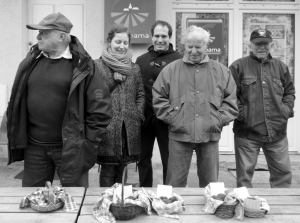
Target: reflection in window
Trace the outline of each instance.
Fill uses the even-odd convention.
[[[224,25],[223,32],[223,47],[224,51],[222,55],[209,55],[210,58],[218,61],[223,64],[223,65],[228,66],[228,34],[229,14],[227,13],[183,13],[177,12],[176,15],[176,50],[181,53],[184,53],[184,47],[183,38],[182,38],[186,29],[186,22],[188,18],[193,18],[214,19],[220,19],[222,20]]]
[[[279,59],[286,64],[289,68],[292,78],[294,75],[294,50],[295,16],[290,14],[254,14],[244,14],[243,19],[243,56],[247,56],[249,53],[249,48],[248,46],[250,42],[250,35],[253,30],[260,28],[264,28],[270,30],[272,34],[274,45],[270,53],[274,57]]]

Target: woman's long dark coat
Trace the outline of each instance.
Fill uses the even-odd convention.
[[[111,94],[113,117],[111,122],[107,128],[107,133],[100,145],[99,156],[112,156],[120,157],[122,154],[122,124],[125,123],[127,139],[127,145],[129,156],[138,155],[141,150],[141,126],[144,116],[143,117],[145,102],[144,89],[140,72],[140,67],[136,64],[132,63],[132,74],[128,75],[124,81],[120,83],[115,82],[113,78],[114,73],[101,58],[95,61],[101,73],[110,89]]]

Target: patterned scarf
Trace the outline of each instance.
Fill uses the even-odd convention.
[[[132,74],[132,66],[131,64],[133,53],[130,49],[127,50],[125,54],[116,54],[111,51],[111,48],[105,48],[102,53],[102,58],[105,63],[114,71],[114,77],[116,81],[123,81],[128,75]]]

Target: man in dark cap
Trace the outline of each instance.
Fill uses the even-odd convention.
[[[39,30],[37,37],[38,43],[32,47],[26,57],[21,63],[18,69],[13,86],[7,113],[9,163],[24,160],[24,173],[22,183],[22,187],[40,187],[45,185],[45,181],[53,181],[55,169],[59,175],[62,186],[88,186],[88,171],[96,162],[98,145],[111,119],[111,102],[108,88],[92,59],[75,36],[70,35],[72,24],[62,13],[55,13],[47,16],[38,25],[27,25],[27,29]]]
[[[295,88],[288,67],[281,61],[271,56],[270,51],[273,43],[271,32],[265,29],[258,29],[253,31],[250,37],[250,47],[251,51],[249,56],[237,60],[229,67],[237,85],[237,101],[239,109],[239,114],[237,119],[235,120],[233,129],[234,133],[237,180],[237,186],[253,187],[251,183],[260,150],[262,147],[267,162],[270,175],[269,181],[272,188],[286,188],[290,187],[292,179],[291,167],[289,157],[287,134],[287,123],[289,118],[295,116],[293,111],[295,96]]]

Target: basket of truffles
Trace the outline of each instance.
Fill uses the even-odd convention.
[[[156,211],[159,216],[161,216],[178,219],[178,213],[179,213],[185,210],[185,205],[184,201],[181,196],[175,193],[169,192],[171,193],[163,193],[163,194],[167,196],[161,196],[162,193],[158,193],[156,194],[153,192],[149,190],[145,191],[149,196],[152,202],[152,208]],[[157,186],[164,187],[170,187],[172,191],[172,186],[159,185]]]
[[[228,219],[232,218],[235,214],[235,210],[237,205],[238,205],[239,201],[235,192],[231,189],[226,190],[224,187],[224,183],[211,183],[206,187],[205,188],[204,194],[206,201],[206,205],[205,205],[203,210],[208,213],[211,213],[222,219]]]

